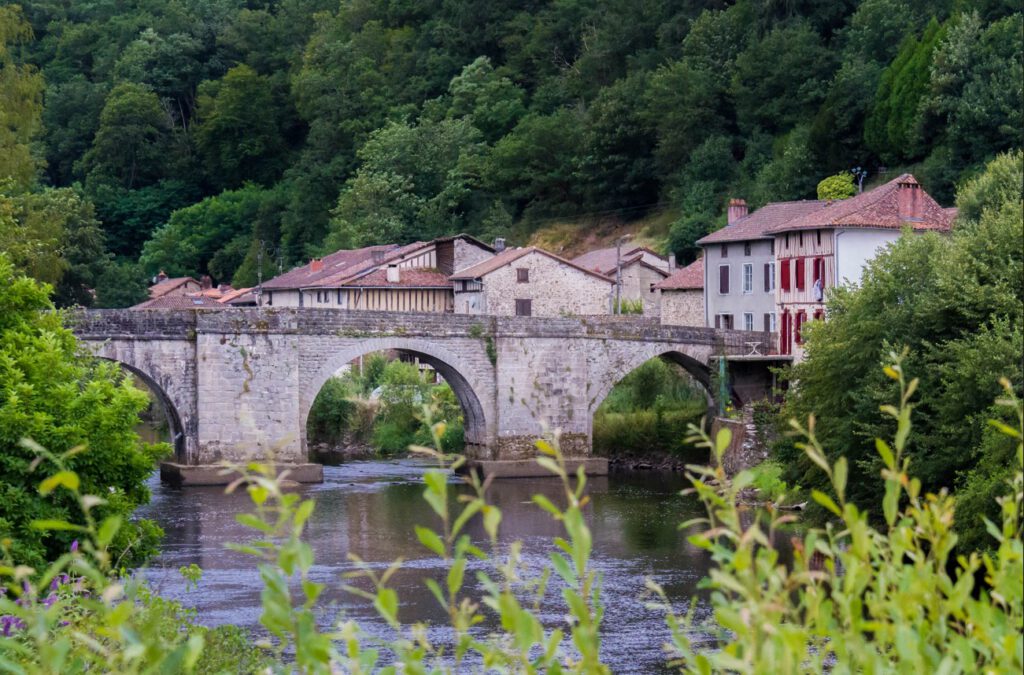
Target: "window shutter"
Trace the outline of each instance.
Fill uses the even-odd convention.
[[[790,291],[790,259],[784,259],[780,261],[781,265],[781,289],[784,291]]]
[[[770,332],[771,328],[770,317],[770,313],[763,313],[763,330],[766,332]]]
[[[802,344],[802,328],[803,324],[806,320],[806,313],[802,310],[796,314],[795,321],[795,327],[794,331],[795,341],[798,344]]]
[[[763,270],[763,287],[765,292],[769,292],[771,289],[771,283],[770,285],[771,278],[770,267],[769,263],[764,263]]]
[[[729,288],[729,267],[725,265],[720,266],[720,294],[728,294],[730,289]]]
[[[714,327],[717,329],[721,329],[721,315],[716,314],[715,317]]]
[[[796,289],[801,291],[805,289],[805,259],[801,258],[794,259],[794,261],[796,268],[795,272],[796,282]]]

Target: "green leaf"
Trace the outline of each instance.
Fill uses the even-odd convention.
[[[245,526],[266,533],[272,533],[274,528],[272,526],[253,514],[247,513],[242,513],[235,516],[236,521]]]
[[[428,528],[420,526],[415,526],[415,532],[420,543],[440,557],[445,557],[445,548],[442,539],[432,530]]]
[[[845,488],[847,483],[848,471],[848,464],[845,457],[840,457],[836,462],[833,468],[833,484],[840,502],[845,501]]]
[[[453,598],[461,588],[463,581],[466,564],[466,558],[459,558],[454,562],[449,570],[447,577],[447,586],[449,593],[449,597]]]
[[[42,519],[30,521],[32,529],[86,532],[87,528],[60,520]]]
[[[895,469],[895,459],[891,448],[887,442],[880,438],[876,438],[875,441],[876,448],[886,466],[891,469]]]
[[[79,487],[80,483],[78,475],[71,471],[63,470],[47,478],[41,482],[38,490],[41,495],[47,495],[54,491],[57,487],[62,486],[72,491],[77,491]]]
[[[396,591],[390,588],[380,588],[377,593],[374,602],[374,606],[382,617],[393,627],[398,627],[397,617],[398,599]]]
[[[812,496],[813,500],[833,513],[838,517],[842,517],[842,512],[833,500],[826,494],[817,490],[812,490]]]
[[[103,520],[97,536],[97,543],[100,548],[106,548],[110,544],[114,537],[120,529],[122,524],[122,518],[117,515],[112,515]]]

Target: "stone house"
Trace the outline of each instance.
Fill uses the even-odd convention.
[[[534,247],[508,249],[483,262],[451,275],[454,291],[456,313],[553,317],[572,315],[576,316],[609,314],[615,285],[614,279],[580,266],[545,250]]]
[[[169,278],[162,270],[153,278],[153,283],[149,288],[149,299],[154,299],[166,296],[175,295],[182,296],[191,293],[199,292],[202,288],[200,282],[190,276],[173,278]]]
[[[696,242],[703,248],[705,325],[710,327],[754,331],[775,331],[777,324],[776,300],[775,239],[768,231],[787,222],[824,208],[826,203],[813,200],[770,203],[751,213],[744,199],[732,199],[729,204],[727,226],[704,237]]]
[[[779,353],[791,354],[797,359],[802,357],[802,328],[807,321],[824,318],[827,289],[840,284],[859,282],[866,265],[883,247],[899,239],[905,227],[914,232],[934,231],[949,232],[955,215],[955,209],[944,209],[927,194],[911,174],[903,174],[885,184],[847,199],[826,203],[823,207],[769,229],[765,233],[773,237],[777,270],[776,305],[779,318]]]
[[[572,259],[575,264],[613,279],[616,279],[617,259],[621,275],[621,296],[623,300],[643,301],[643,314],[653,316],[659,316],[660,294],[654,287],[668,277],[673,270],[671,262],[648,248],[635,246],[631,248],[621,248],[621,257],[615,247],[594,250]]]
[[[335,252],[278,276],[263,284],[262,305],[278,307],[304,307],[362,310],[423,312],[450,312],[454,310],[452,285],[449,277],[455,271],[475,264],[494,256],[495,249],[467,235],[458,235],[404,245],[382,245]]]
[[[704,297],[704,264],[702,256],[689,265],[676,271],[670,276],[654,286],[660,295],[660,324],[668,325],[705,326]]]

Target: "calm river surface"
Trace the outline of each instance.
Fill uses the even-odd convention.
[[[680,606],[688,602],[708,568],[708,556],[688,543],[676,525],[704,511],[694,498],[678,495],[685,486],[682,476],[620,473],[588,481],[592,503],[585,508],[594,537],[593,564],[601,575],[605,612],[601,651],[616,673],[662,672],[668,631],[660,613],[645,608],[641,597],[646,576],[659,581]],[[423,500],[421,476],[427,465],[415,460],[353,462],[325,469],[325,483],[301,487],[302,494],[316,498],[316,508],[306,536],[316,553],[315,579],[329,585],[321,619],[325,627],[341,614],[359,621],[367,631],[387,640],[388,630],[368,602],[341,591],[342,574],[355,568],[346,558],[349,551],[382,568],[397,558],[406,560],[394,583],[401,599],[400,618],[405,622],[445,619],[421,580],[427,576],[442,577],[441,566],[415,539],[414,524],[433,524],[431,511]],[[156,521],[166,530],[163,551],[145,574],[161,593],[197,609],[200,621],[207,625],[230,623],[245,626],[259,633],[260,583],[252,559],[225,549],[225,543],[249,540],[251,531],[236,523],[234,515],[249,508],[246,494],[225,495],[221,487],[176,489],[160,484],[154,476],[152,502],[138,513]],[[550,540],[563,533],[557,523],[529,501],[532,494],[543,493],[554,501],[562,494],[556,479],[497,480],[490,489],[490,501],[503,510],[501,541],[523,540],[527,565],[541,569],[554,546]],[[541,618],[549,629],[564,622],[560,594],[549,589],[547,606]],[[198,590],[187,591],[177,568],[194,562],[205,571]]]

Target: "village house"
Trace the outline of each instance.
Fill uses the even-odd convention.
[[[552,317],[572,315],[576,316],[609,314],[615,286],[614,279],[581,266],[542,249],[530,247],[508,249],[487,260],[451,275],[454,291],[455,311],[459,313]]]
[[[203,276],[199,282],[190,277],[184,277],[174,280],[169,280],[165,278],[150,287],[150,299],[130,308],[136,310],[201,309],[221,309],[232,306],[245,306],[255,304],[251,288],[235,289],[226,283],[214,287],[210,276]],[[171,290],[167,290],[170,281],[176,282]]]
[[[826,203],[823,207],[768,229],[765,234],[773,237],[777,269],[776,308],[779,318],[779,352],[802,358],[802,330],[807,321],[824,318],[826,289],[841,284],[859,282],[866,264],[885,246],[899,238],[904,228],[917,232],[930,231],[949,232],[955,214],[955,209],[944,209],[927,194],[912,175],[904,174],[883,185],[848,199]]]
[[[767,232],[773,228],[824,208],[826,202],[811,200],[770,203],[751,213],[744,199],[731,199],[728,207],[727,226],[704,237],[696,242],[703,248],[704,270],[704,325],[716,328],[774,332],[777,326],[776,299],[775,238]]]
[[[572,262],[582,267],[615,279],[617,269],[621,271],[621,300],[633,302],[642,301],[643,313],[647,315],[659,316],[660,294],[654,287],[666,278],[673,270],[670,261],[646,247],[634,246],[630,248],[623,247],[619,250],[615,247],[594,250],[574,258]]]
[[[666,325],[705,326],[704,293],[704,264],[702,256],[692,263],[678,270],[654,286],[660,296],[660,323]]]
[[[459,235],[401,246],[390,244],[335,252],[265,282],[262,287],[264,306],[415,312],[454,312],[452,284],[449,277],[455,271],[475,264],[494,256],[495,248],[467,235]]]
[[[200,282],[190,276],[173,278],[169,278],[162,269],[153,279],[153,283],[149,288],[149,300],[171,295],[177,295],[182,296],[191,293],[199,292],[201,288]]]

